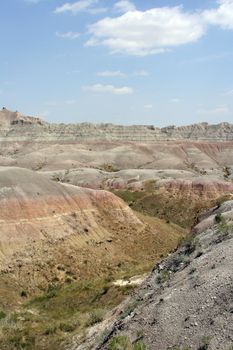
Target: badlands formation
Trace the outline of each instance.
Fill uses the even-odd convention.
[[[135,293],[128,302],[128,313],[122,313],[122,317],[117,320],[108,330],[102,343],[95,349],[118,349],[124,342],[129,349],[131,343],[140,344],[146,349],[159,349],[163,350],[172,349],[232,349],[233,339],[233,323],[232,300],[233,281],[232,274],[233,224],[233,201],[228,201],[221,206],[210,211],[202,218],[200,223],[194,229],[199,235],[184,243],[180,249],[157,265],[149,277]],[[216,215],[221,220],[216,220]]]
[[[181,127],[172,126],[160,129],[153,126],[120,126],[109,124],[50,124],[38,118],[24,116],[3,108],[0,112],[0,285],[0,349],[66,349],[159,349],[230,349],[233,343],[231,292],[231,253],[233,177],[233,125],[226,123],[211,125],[204,123]],[[144,283],[136,291],[132,279]],[[146,276],[157,262],[156,267],[145,281]],[[190,237],[187,243],[180,244],[186,236]],[[128,343],[124,348],[118,341]]]

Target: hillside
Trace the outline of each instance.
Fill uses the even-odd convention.
[[[103,343],[98,346],[92,346],[93,349],[131,349],[130,344],[140,342],[143,349],[158,349],[162,350],[173,349],[208,349],[212,350],[223,349],[231,349],[233,344],[232,287],[233,283],[231,269],[232,265],[233,233],[233,201],[223,203],[221,207],[213,209],[203,217],[194,232],[198,230],[199,234],[185,241],[180,249],[166,259],[157,264],[150,276],[136,293],[132,297],[114,325],[108,329],[109,333],[105,330]],[[75,346],[71,349],[84,349]]]
[[[126,348],[131,350],[131,345],[138,337],[151,349],[165,350],[173,346],[183,347],[188,346],[195,350],[201,347],[201,341],[220,333],[219,328],[207,335],[207,312],[200,315],[205,327],[199,329],[199,321],[194,322],[202,297],[205,307],[213,306],[204,293],[204,288],[211,290],[212,285],[210,279],[215,278],[217,291],[226,299],[222,277],[218,278],[220,274],[228,278],[228,257],[221,255],[224,250],[230,255],[232,204],[233,188],[233,127],[229,124],[209,125],[205,123],[183,127],[170,127],[161,129],[147,126],[118,126],[110,124],[50,124],[38,118],[28,117],[3,109],[0,113],[0,221],[1,225],[0,250],[0,348],[4,350],[17,350],[23,348],[30,350],[71,350],[104,349],[115,350],[109,344],[122,332]],[[213,261],[216,257],[224,262],[212,269],[205,257]],[[187,236],[191,228],[194,235],[199,235],[197,239],[193,236],[180,248],[181,241]],[[173,337],[172,326],[178,318],[177,334]],[[201,332],[202,338],[194,336],[193,327]],[[214,339],[210,344],[214,350],[220,347]],[[215,223],[215,215],[220,217],[221,225]],[[225,317],[222,303],[218,310]],[[213,296],[213,300],[220,300],[217,292]],[[226,261],[226,271],[221,270]],[[152,268],[163,259],[159,266]],[[230,344],[227,339],[224,346]]]

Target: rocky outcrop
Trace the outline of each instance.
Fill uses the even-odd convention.
[[[109,344],[113,343],[117,344],[117,337],[122,336],[133,342],[140,340],[148,350],[157,349],[163,350],[172,349],[192,349],[196,350],[205,349],[215,350],[231,348],[233,343],[233,326],[232,297],[233,279],[232,275],[233,227],[233,204],[230,200],[216,210],[209,212],[204,220],[209,220],[208,228],[204,225],[199,231],[199,235],[192,237],[182,245],[180,249],[156,266],[148,279],[128,302],[128,306],[118,321],[104,333],[105,337],[103,342],[97,346],[93,346],[93,349],[109,349]],[[83,349],[75,346],[71,349]],[[213,219],[219,213],[218,219]]]
[[[96,142],[103,141],[126,142],[153,143],[159,141],[184,140],[221,141],[233,141],[233,125],[228,123],[223,123],[216,125],[210,125],[207,123],[203,123],[180,127],[172,126],[166,127],[161,129],[153,126],[142,125],[124,126],[109,124],[92,124],[88,123],[74,124],[51,124],[44,122],[39,118],[25,117],[17,112],[13,112],[3,109],[0,113],[0,141],[29,141],[64,142],[88,142],[92,141]]]
[[[10,111],[5,108],[3,108],[0,112],[0,128],[3,129],[8,129],[18,125],[42,125],[43,123],[42,119],[34,117],[26,116],[24,116],[17,111],[15,112]]]

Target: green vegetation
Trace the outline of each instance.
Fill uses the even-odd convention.
[[[231,174],[231,169],[229,167],[225,167],[223,170],[225,180],[228,180]]]
[[[91,312],[86,323],[86,326],[89,327],[95,325],[95,324],[103,321],[103,314],[104,316],[103,310],[96,310],[92,312]]]
[[[103,261],[97,276],[96,269],[89,264],[83,264],[82,274],[77,280],[71,279],[68,284],[65,278],[64,283],[55,278],[47,288],[43,287],[41,294],[30,297],[30,291],[10,287],[11,292],[15,290],[15,298],[11,310],[7,307],[7,315],[0,325],[0,349],[11,350],[25,349],[30,350],[42,350],[46,349],[53,350],[64,349],[64,346],[73,335],[78,335],[80,342],[85,335],[87,328],[105,319],[107,313],[112,310],[131,294],[135,286],[131,285],[121,286],[114,285],[113,282],[120,279],[126,280],[134,276],[142,275],[150,271],[158,260],[165,256],[177,247],[180,237],[186,236],[186,231],[173,224],[168,225],[162,220],[139,213],[137,217],[144,222],[146,227],[143,233],[137,231],[134,235],[128,232],[127,246],[121,256],[110,263]],[[9,281],[4,274],[1,278],[4,294],[3,300],[9,300]],[[72,277],[68,274],[70,270],[62,260],[55,270],[65,276]],[[130,305],[120,317],[125,317],[134,311],[136,305]],[[121,247],[120,235],[117,228],[115,228],[119,240],[115,243]],[[140,342],[135,349],[140,349]],[[5,312],[4,303],[1,307]],[[13,312],[18,304],[17,311]],[[130,255],[126,254],[130,249]]]
[[[217,223],[218,224],[222,222],[224,218],[223,217],[221,213],[219,213],[215,215],[215,223]]]
[[[138,303],[138,302],[135,301],[134,303],[128,305],[128,306],[123,312],[120,316],[120,319],[123,319],[130,315],[135,309],[137,307]]]
[[[1,309],[0,314],[0,320],[4,319],[6,316],[5,311],[4,313]]]
[[[201,344],[199,348],[197,349],[200,350],[206,350],[208,349],[210,344],[211,338],[210,336],[204,336],[201,341]]]
[[[141,341],[136,341],[138,342],[132,343],[129,338],[130,337],[124,336],[115,336],[111,341],[108,347],[109,350],[147,350],[147,348],[145,344]]]
[[[169,350],[191,350],[191,348],[189,347],[183,347],[175,346],[171,348],[166,349]]]
[[[138,212],[165,220],[168,223],[174,223],[184,228],[190,228],[196,223],[197,217],[200,213],[211,207],[218,205],[227,200],[230,196],[224,196],[214,199],[203,198],[195,194],[190,198],[190,194],[186,194],[182,192],[162,191],[161,189],[157,189],[154,183],[148,183],[145,187],[143,191],[135,192],[128,190],[115,190],[111,192],[123,199],[131,208]]]
[[[165,270],[162,271],[158,274],[160,275],[158,275],[156,280],[158,284],[162,284],[169,280],[170,279],[170,275],[169,271]]]
[[[85,333],[86,328],[94,325],[103,320],[107,312],[111,310],[121,302],[132,290],[132,288],[115,286],[112,283],[115,279],[124,277],[125,272],[117,276],[100,277],[92,280],[85,280],[59,286],[50,285],[45,293],[30,300],[25,302],[23,307],[16,312],[6,315],[2,310],[0,313],[0,318],[4,318],[4,323],[0,325],[0,349],[9,350],[27,349],[28,350],[38,350],[47,349],[54,350],[63,349],[63,345],[72,333],[81,335]],[[135,272],[132,268],[131,273]]]
[[[184,254],[186,255],[190,255],[196,251],[196,250],[200,245],[199,238],[193,235],[189,235],[188,237],[185,237],[181,243],[181,245],[184,249]]]
[[[108,172],[116,172],[120,170],[116,167],[115,166],[115,165],[108,163],[104,163],[101,167],[100,165],[100,170],[102,170]]]

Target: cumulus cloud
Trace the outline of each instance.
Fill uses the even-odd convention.
[[[233,29],[233,0],[220,0],[218,1],[219,5],[216,9],[212,9],[204,11],[202,15],[205,21],[210,24],[217,25],[225,29]]]
[[[124,95],[131,94],[134,92],[133,88],[125,86],[123,87],[116,87],[112,85],[110,85],[94,84],[96,85],[86,86],[82,88],[86,91],[90,91],[96,93],[109,93],[117,95]]]
[[[184,12],[182,7],[165,7],[161,8],[155,8],[145,11],[134,11],[128,12],[118,17],[112,18],[107,17],[95,23],[88,28],[91,35],[90,40],[85,44],[88,46],[102,45],[107,47],[114,53],[123,53],[142,56],[153,54],[163,53],[172,47],[194,42],[203,36],[205,32],[205,26],[203,22],[197,14],[192,14]]]
[[[173,103],[179,103],[180,101],[180,99],[176,98],[172,98],[171,101]]]
[[[69,32],[62,33],[56,32],[56,36],[57,36],[64,39],[72,39],[72,40],[76,39],[80,37],[80,33],[76,32],[69,31]]]
[[[100,72],[97,72],[96,75],[102,77],[125,77],[126,75],[126,74],[120,71],[104,71]]]
[[[135,5],[130,1],[126,0],[120,0],[122,1],[118,1],[115,5],[114,8],[118,11],[123,13],[131,11],[135,11],[136,9]]]
[[[153,107],[153,105],[151,104],[148,104],[144,105],[144,108],[147,109],[152,109]]]
[[[120,0],[113,7],[124,14],[114,17],[107,17],[89,26],[90,39],[86,42],[86,46],[104,46],[108,48],[111,53],[121,53],[133,55],[144,56],[152,54],[157,54],[169,51],[174,47],[195,42],[202,38],[210,25],[216,25],[225,29],[233,29],[233,0],[217,0],[216,7],[209,10],[188,12],[184,10],[182,6],[176,6],[158,7],[143,11],[137,10],[132,2],[128,0]]]

